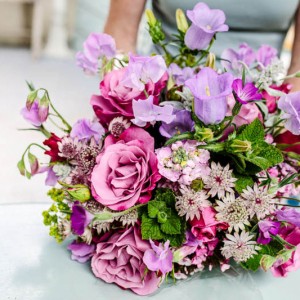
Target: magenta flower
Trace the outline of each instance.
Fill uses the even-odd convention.
[[[281,223],[280,222],[272,221],[264,220],[266,221],[261,221],[258,223],[259,231],[259,236],[257,240],[258,243],[261,244],[268,244],[270,243],[272,239],[270,235],[270,234],[275,235],[277,235],[279,231]]]
[[[143,261],[149,270],[154,271],[160,271],[164,275],[172,270],[173,266],[172,262],[173,258],[173,254],[171,250],[169,248],[170,241],[165,242],[165,244],[160,243],[157,247],[155,244],[151,239],[150,242],[152,249],[150,249],[146,250],[143,257]]]
[[[91,221],[93,219],[93,215],[86,211],[82,206],[78,205],[78,203],[74,203],[73,207],[72,205],[71,224],[71,228],[74,233],[78,235],[82,235],[83,234],[85,229]]]
[[[180,68],[177,64],[173,63],[171,63],[168,69],[168,72],[170,76],[172,76],[173,79],[176,85],[179,86],[184,85],[185,81],[193,77],[194,73],[194,69],[190,67]]]
[[[93,137],[97,143],[99,141],[105,133],[105,131],[102,125],[98,122],[91,122],[90,120],[86,119],[79,119],[73,126],[70,135],[73,138],[77,138],[79,141],[84,140],[89,140]]]
[[[296,135],[300,135],[300,92],[295,92],[288,94],[281,97],[278,102],[278,106],[284,113],[282,116],[283,119],[286,119],[285,125],[286,129]]]
[[[38,127],[42,125],[43,122],[45,122],[48,116],[49,108],[48,106],[44,106],[40,105],[38,100],[35,100],[29,110],[26,106],[25,106],[21,111],[23,118],[34,126]]]
[[[149,123],[153,125],[155,122],[160,121],[164,122],[168,124],[172,122],[175,118],[175,115],[173,115],[173,106],[171,105],[160,106],[156,105],[153,104],[154,98],[153,96],[149,96],[149,98],[145,100],[133,100],[133,110],[134,116],[135,118],[131,120],[131,122],[140,127],[142,127],[146,126],[148,122]]]
[[[211,9],[204,3],[197,3],[193,9],[187,11],[187,17],[191,20],[192,24],[186,33],[185,38],[185,43],[187,47],[193,50],[197,49],[201,50],[207,47],[212,39],[216,32],[221,32],[228,31],[228,25],[224,24],[226,19],[224,12],[220,10],[216,9]]]
[[[284,209],[282,210],[277,210],[275,213],[278,220],[279,221],[284,221],[294,225],[298,227],[300,227],[300,212],[295,209]]]
[[[268,45],[262,45],[258,50],[256,56],[257,61],[266,67],[267,66],[271,63],[273,59],[277,57],[278,52],[277,49],[274,48]]]
[[[262,99],[262,95],[257,91],[259,91],[252,82],[247,83],[244,85],[243,86],[243,81],[240,79],[235,79],[233,82],[232,87],[233,91],[235,94],[236,98],[240,103],[245,104],[249,103],[251,101],[256,100],[260,100]]]
[[[93,244],[88,245],[88,244],[81,242],[73,241],[72,243],[68,245],[67,249],[71,251],[72,252],[71,259],[77,261],[81,263],[85,263],[87,261],[93,256],[95,249],[95,245]]]
[[[145,56],[146,57],[140,56],[136,56],[130,55],[128,67],[126,69],[122,82],[123,85],[129,88],[135,89],[142,92],[145,88],[145,84],[150,83],[148,82],[157,83],[162,77],[166,73],[167,69],[165,61],[162,56],[156,55],[151,57]]]
[[[204,67],[198,74],[192,78],[186,81],[185,85],[190,89],[195,99],[194,104],[195,113],[200,120],[207,125],[208,124],[217,124],[221,122],[226,115],[227,109],[227,96],[232,93],[232,89],[233,75],[226,72],[220,75],[215,71],[208,67]]]

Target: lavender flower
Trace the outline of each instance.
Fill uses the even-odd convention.
[[[235,79],[233,82],[232,87],[238,101],[243,104],[246,104],[251,101],[255,100],[259,100],[263,97],[262,96],[258,91],[259,91],[252,82],[247,83],[244,85],[243,86],[243,81],[240,79]]]
[[[175,117],[173,121],[172,122],[168,124],[164,122],[162,124],[159,129],[161,135],[165,137],[169,138],[175,135],[176,134],[185,133],[183,132],[193,131],[194,125],[194,123],[191,117],[191,113],[189,111],[185,110],[177,110],[175,113]]]
[[[92,257],[95,250],[95,246],[94,244],[88,245],[88,244],[75,241],[74,241],[70,244],[69,244],[67,248],[72,252],[71,259],[77,261],[81,263],[85,263],[87,261]]]
[[[227,101],[226,97],[232,93],[232,89],[233,75],[229,73],[224,73],[220,75],[215,71],[208,67],[204,67],[198,74],[192,78],[186,81],[185,85],[190,89],[195,98],[194,103],[195,113],[200,120],[206,124],[217,124],[221,122],[225,117],[227,112]]]
[[[73,207],[72,205],[71,223],[71,227],[73,232],[78,235],[83,235],[84,233],[86,228],[91,221],[93,217],[92,214],[88,213],[82,206],[78,205],[78,203],[74,203]]]
[[[204,3],[198,3],[193,9],[187,11],[187,17],[191,20],[192,24],[186,33],[185,38],[185,43],[187,47],[193,50],[197,49],[201,50],[207,47],[212,39],[216,32],[221,32],[228,31],[228,25],[224,24],[226,18],[224,12],[220,10],[216,9],[211,9]]]
[[[32,125],[37,127],[41,126],[43,122],[45,122],[48,116],[48,108],[45,112],[45,108],[41,107],[38,100],[35,100],[29,110],[26,106],[21,110],[21,114],[25,120],[32,124]]]
[[[165,242],[165,244],[160,243],[158,247],[151,239],[150,242],[152,249],[150,249],[146,250],[143,257],[143,261],[146,265],[149,270],[154,271],[161,271],[164,275],[172,270],[173,266],[172,262],[173,258],[173,254],[169,247],[170,242],[169,241]]]
[[[173,115],[173,106],[169,105],[166,105],[162,107],[153,104],[153,96],[148,96],[150,97],[145,100],[133,100],[133,106],[132,104],[134,116],[135,118],[131,120],[134,124],[140,127],[143,127],[147,125],[147,123],[151,123],[152,125],[157,121],[162,121],[168,124],[172,122],[175,118],[175,115]]]
[[[261,244],[269,244],[271,241],[272,240],[270,234],[275,235],[277,235],[279,231],[280,227],[280,222],[278,222],[265,220],[263,221],[258,222],[258,226],[260,230],[258,239],[257,240],[258,243]]]
[[[300,227],[300,212],[295,209],[286,209],[282,210],[277,210],[275,213],[278,221],[283,221],[288,222],[298,227]]]
[[[286,129],[293,133],[295,135],[300,135],[300,92],[295,92],[288,94],[281,97],[278,102],[278,106],[284,113],[282,117],[283,119],[287,119],[285,125]]]
[[[267,66],[271,63],[274,58],[277,58],[278,50],[268,45],[262,45],[258,50],[256,56],[257,61],[263,65],[263,66]]]
[[[172,75],[172,77],[174,81],[177,86],[180,86],[184,84],[186,80],[190,79],[194,74],[194,69],[190,67],[180,68],[177,64],[173,63],[171,63],[168,69],[168,72],[171,77]]]

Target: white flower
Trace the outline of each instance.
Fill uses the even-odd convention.
[[[59,180],[65,180],[69,175],[71,171],[71,167],[69,165],[61,164],[55,164],[53,167],[53,171],[56,175],[57,176],[61,179]]]
[[[249,234],[249,232],[242,231],[240,234],[236,232],[235,231],[234,235],[228,234],[226,236],[227,240],[224,240],[224,245],[221,249],[221,252],[223,256],[228,260],[231,256],[237,262],[242,262],[246,261],[250,258],[255,254],[257,254],[256,250],[258,250],[261,248],[257,245],[256,241],[252,240],[254,237],[254,235]]]
[[[209,190],[209,194],[213,197],[217,195],[220,199],[224,198],[226,192],[230,193],[234,193],[233,187],[235,186],[234,182],[238,179],[232,177],[232,170],[229,169],[229,164],[224,167],[224,168],[218,163],[212,162],[211,165],[211,170],[210,175],[204,178],[205,188]]]
[[[244,201],[240,198],[235,198],[234,194],[226,194],[222,201],[216,200],[217,205],[214,209],[218,212],[216,215],[216,219],[222,222],[225,222],[229,224],[229,233],[233,228],[236,232],[240,229],[244,230],[246,225],[250,226],[249,219],[250,214]]]
[[[58,142],[59,156],[64,157],[68,159],[72,159],[79,153],[82,146],[82,145],[78,140],[78,138],[72,139],[71,137],[65,136],[67,137],[62,138],[61,142]]]
[[[177,94],[180,96],[181,96],[183,105],[186,110],[191,111],[192,109],[192,104],[194,100],[194,97],[189,88],[188,88],[184,86],[182,90],[182,92],[178,91],[174,92]]]
[[[90,228],[88,227],[86,227],[83,234],[80,236],[83,241],[84,242],[88,244],[90,244],[92,241],[92,232]]]
[[[196,192],[194,190],[184,186],[183,185],[180,189],[182,196],[177,196],[176,198],[176,202],[175,206],[179,216],[186,216],[186,220],[191,220],[196,217],[198,219],[200,219],[200,212],[203,207],[206,207],[211,206],[211,203],[209,202],[207,193],[202,190]]]
[[[93,228],[95,228],[98,234],[104,233],[109,231],[111,227],[111,222],[105,222],[99,221],[95,221],[93,224]]]
[[[136,209],[134,210],[133,210],[126,214],[121,216],[119,220],[119,221],[123,223],[122,224],[123,226],[130,225],[132,226],[137,222],[138,218],[138,213]]]
[[[274,194],[268,194],[268,190],[264,187],[260,187],[256,184],[254,184],[253,188],[252,188],[248,186],[247,189],[244,189],[241,195],[241,196],[244,200],[245,201],[250,213],[250,215],[251,219],[254,215],[256,215],[258,219],[262,219],[273,212],[275,209],[275,205],[273,202]]]

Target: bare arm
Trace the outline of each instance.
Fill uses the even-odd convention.
[[[104,28],[104,32],[111,35],[115,38],[118,50],[126,52],[130,51],[135,52],[136,50],[137,37],[139,25],[145,6],[146,0],[111,0],[110,5],[109,14]]]

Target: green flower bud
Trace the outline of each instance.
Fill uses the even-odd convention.
[[[264,271],[268,271],[273,265],[276,261],[277,260],[276,258],[269,255],[263,255],[260,261],[260,264],[262,268]]]
[[[150,26],[155,26],[157,22],[157,21],[154,15],[152,10],[148,9],[146,9],[145,12],[147,21]]]
[[[202,180],[203,179],[196,179],[192,181],[191,186],[192,189],[197,192],[202,190],[204,186],[204,184]]]
[[[79,201],[83,203],[84,202],[88,201],[91,197],[90,191],[88,187],[84,185],[80,184],[67,188],[67,193],[74,199]]]
[[[215,54],[210,52],[207,57],[207,59],[205,65],[207,67],[211,67],[209,68],[215,69],[215,63],[216,59]]]
[[[250,151],[252,149],[250,141],[245,141],[236,139],[234,140],[233,140],[229,147],[230,151],[234,153],[242,153]]]
[[[157,217],[158,222],[162,224],[166,222],[168,218],[167,214],[166,213],[162,211],[163,212],[158,212]]]
[[[38,91],[36,90],[32,91],[31,91],[28,96],[27,98],[26,105],[27,109],[30,110],[33,103],[37,97]]]
[[[184,33],[188,30],[189,26],[185,15],[182,9],[177,9],[176,12],[176,20],[178,30]]]
[[[209,140],[213,139],[213,131],[209,128],[205,128],[198,126],[196,126],[195,131],[196,129],[195,138],[199,141],[211,141]]]

